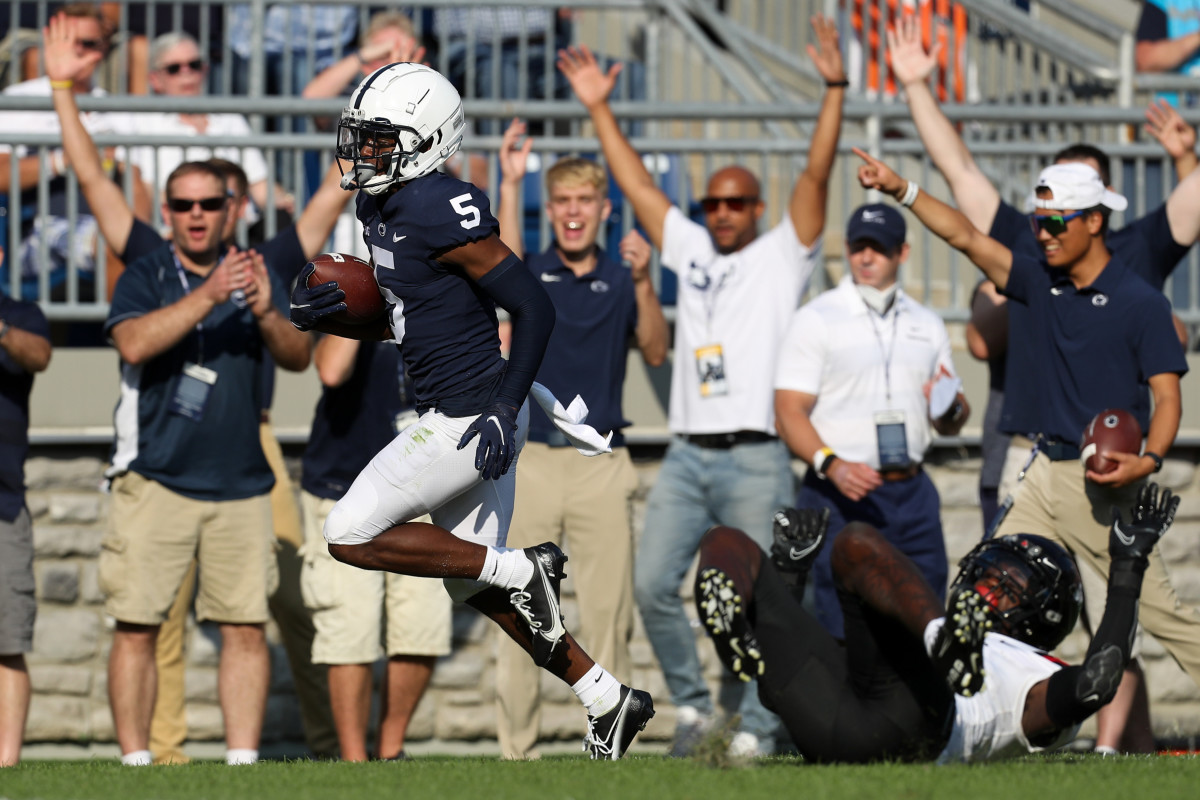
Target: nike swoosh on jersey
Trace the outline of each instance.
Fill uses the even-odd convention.
[[[392,240],[394,244],[408,237],[405,235],[399,235],[393,234]]]
[[[562,280],[561,276],[556,275],[549,273],[543,272],[540,277],[543,282],[559,282]]]

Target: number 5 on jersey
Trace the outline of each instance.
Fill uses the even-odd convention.
[[[460,225],[465,229],[471,229],[478,226],[481,219],[481,215],[479,209],[474,205],[468,203],[473,199],[469,193],[465,193],[450,199],[450,203],[455,211],[460,215],[469,218],[460,221]]]

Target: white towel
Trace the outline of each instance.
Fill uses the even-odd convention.
[[[580,453],[586,456],[594,456],[611,452],[610,442],[613,435],[611,431],[604,437],[592,427],[585,424],[588,412],[586,404],[578,394],[565,410],[549,389],[534,381],[531,390],[531,395],[558,429]]]

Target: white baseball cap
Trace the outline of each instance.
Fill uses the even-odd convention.
[[[1053,210],[1082,210],[1100,206],[1116,211],[1123,211],[1128,205],[1126,197],[1107,189],[1096,169],[1080,161],[1048,165],[1039,175],[1034,194],[1033,203],[1034,208]],[[1052,198],[1039,198],[1036,193],[1044,188],[1052,193]]]

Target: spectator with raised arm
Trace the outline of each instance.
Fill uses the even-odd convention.
[[[671,755],[681,757],[693,751],[714,722],[714,706],[702,673],[694,635],[678,592],[705,530],[716,524],[734,525],[765,546],[770,544],[772,512],[792,499],[792,476],[787,448],[777,434],[774,416],[772,372],[784,333],[819,260],[830,172],[836,153],[846,81],[835,23],[819,15],[812,20],[816,41],[807,51],[827,87],[803,172],[799,175],[781,222],[760,236],[758,226],[765,209],[758,178],[741,166],[724,167],[710,176],[704,200],[705,225],[695,224],[667,198],[621,131],[608,102],[622,65],[616,63],[605,73],[587,47],[559,51],[559,65],[594,124],[607,164],[652,244],[662,250],[662,261],[680,273],[669,417],[672,438],[657,481],[650,495],[635,565],[635,598],[678,713]],[[732,743],[733,752],[751,755],[770,754],[777,722],[750,686],[740,699],[741,726]]]

